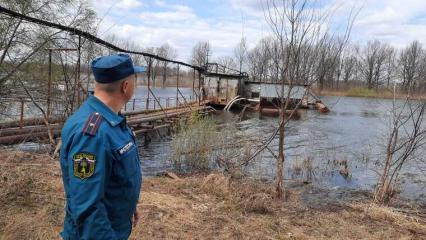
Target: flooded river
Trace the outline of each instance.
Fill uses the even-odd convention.
[[[385,157],[386,141],[386,135],[389,131],[389,111],[392,106],[392,100],[342,97],[323,97],[322,100],[331,108],[331,112],[327,114],[321,114],[314,110],[301,110],[301,120],[292,120],[286,130],[286,148],[285,179],[289,181],[298,180],[311,182],[316,185],[328,188],[373,189],[378,177],[377,171],[381,170],[380,164]],[[160,137],[154,138],[150,143],[140,147],[140,152],[142,156],[142,165],[145,175],[153,175],[169,168],[168,160],[171,154],[171,137],[165,134]],[[407,164],[401,177],[401,192],[403,196],[416,200],[423,201],[426,193],[425,174],[425,154]],[[258,113],[251,113],[246,120],[236,123],[237,129],[242,135],[259,137],[265,139],[273,132],[278,123],[278,118],[259,118]],[[252,172],[258,177],[273,179],[276,160],[267,150],[259,155]],[[237,118],[236,113],[222,112],[214,116],[214,120],[220,125],[235,123]],[[271,143],[271,150],[278,150],[278,138]]]
[[[286,146],[285,177],[286,181],[304,181],[329,189],[373,189],[378,177],[377,171],[381,171],[381,163],[385,159],[386,135],[389,131],[389,111],[392,106],[392,100],[342,97],[322,97],[323,102],[331,108],[331,113],[321,114],[314,110],[301,110],[301,120],[292,120],[286,129]],[[225,124],[235,124],[239,134],[247,136],[257,136],[261,139],[267,139],[278,125],[278,118],[259,117],[258,113],[249,113],[243,121],[237,121],[238,113],[220,112],[212,117],[222,130]],[[169,161],[171,154],[171,143],[172,137],[164,132],[159,136],[155,136],[150,143],[140,145],[139,149],[142,157],[142,168],[145,176],[151,176],[163,171],[170,169]],[[419,201],[426,202],[426,163],[425,146],[417,159],[409,162],[404,168],[401,178],[401,192],[403,196]],[[274,179],[275,159],[268,151],[264,151],[258,157],[251,172],[257,177]],[[164,105],[167,98],[170,97],[169,104],[173,107],[176,94],[176,88],[158,88],[152,90]],[[135,95],[136,99],[144,99],[147,95],[147,87],[139,87]],[[189,99],[192,94],[192,89],[181,88],[182,95]],[[17,148],[21,149],[34,150],[34,145],[26,143]],[[278,138],[271,143],[271,149],[274,151],[278,149]],[[145,109],[144,101],[136,102],[136,109]],[[127,105],[128,110],[132,108],[131,103]]]

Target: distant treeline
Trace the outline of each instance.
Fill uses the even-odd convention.
[[[300,61],[307,61],[300,65],[301,79],[296,79],[297,82],[304,83],[315,82],[319,89],[346,89],[352,87],[363,87],[376,90],[384,88],[392,88],[395,83],[401,91],[407,92],[426,93],[426,50],[418,41],[414,41],[403,48],[397,48],[388,44],[375,40],[367,43],[363,45],[350,43],[346,44],[342,51],[339,50],[340,45],[338,39],[329,39],[329,43],[316,47],[310,46],[300,50],[306,56],[316,56],[315,58],[307,57]],[[247,52],[247,57],[245,61],[246,68],[249,73],[251,78],[256,81],[273,81],[279,78],[275,65],[276,56],[280,51],[277,44],[270,38],[264,38],[258,42],[256,46]]]

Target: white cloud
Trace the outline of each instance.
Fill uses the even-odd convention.
[[[234,46],[240,41],[242,25],[241,14],[244,20],[244,32],[250,47],[254,46],[259,39],[268,35],[270,30],[264,19],[263,9],[266,0],[228,0],[228,2],[217,3],[214,14],[201,13],[197,5],[171,4],[166,0],[145,1],[127,0],[116,1],[112,0],[91,0],[104,5],[104,13],[101,7],[94,7],[101,17],[111,5],[120,6],[121,10],[113,8],[106,18],[103,30],[109,29],[108,33],[130,39],[144,47],[156,47],[166,42],[178,49],[180,60],[188,60],[193,46],[199,41],[210,41],[213,50],[214,58],[226,55],[232,55]],[[402,46],[414,40],[419,40],[426,44],[426,26],[421,23],[419,19],[424,23],[426,12],[426,0],[365,0],[363,7],[354,25],[352,39],[356,42],[364,42],[375,39],[382,40],[396,46]],[[327,0],[327,6],[337,9],[333,12],[332,24],[345,27],[350,10],[354,7],[360,7],[360,0]],[[212,1],[204,2],[199,1],[195,4],[206,4]],[[125,8],[137,10],[129,11],[124,11]]]
[[[358,21],[357,20],[357,24],[362,25],[372,25],[389,24],[391,23],[396,24],[400,23],[405,20],[405,16],[400,12],[396,11],[397,10],[390,6],[386,6],[383,10],[374,12],[371,14],[364,17]]]
[[[194,14],[190,12],[163,12],[153,13],[148,12],[140,14],[140,19],[144,20],[153,21],[179,21],[190,20],[195,18]]]
[[[114,11],[115,9],[124,10],[129,10],[139,8],[144,6],[144,3],[140,0],[90,0],[92,4],[92,5],[98,13],[104,14],[105,12],[109,10]]]
[[[192,11],[192,10],[189,6],[178,4],[170,4],[166,2],[161,0],[157,0],[156,2],[155,0],[155,5],[156,5],[163,8],[170,9],[178,11]]]
[[[407,44],[412,41],[417,40],[425,42],[424,26],[418,23],[416,19],[420,16],[424,16],[426,12],[426,1],[422,0],[409,0],[405,1],[395,0],[371,0],[366,2],[355,24],[354,32],[356,33],[356,39],[362,42],[375,39],[381,40],[389,43],[395,46],[402,46]]]
[[[142,6],[142,2],[138,0],[122,0],[117,3],[118,7],[125,9],[137,8]]]
[[[159,23],[166,21],[186,21],[196,19],[197,17],[196,15],[190,7],[183,5],[164,5],[165,3],[161,1],[157,1],[158,3],[157,4],[172,10],[163,11],[159,12],[144,12],[139,15],[140,19],[147,21]]]
[[[231,5],[235,10],[239,11],[245,15],[252,17],[262,18],[264,17],[263,10],[266,6],[266,0],[229,0]]]

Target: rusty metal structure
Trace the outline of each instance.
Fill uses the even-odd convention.
[[[203,90],[208,97],[210,104],[217,106],[224,106],[228,104],[231,100],[237,96],[241,95],[243,92],[243,87],[244,83],[248,80],[248,74],[237,70],[231,69],[225,66],[215,63],[207,63],[206,68],[207,71],[204,74],[204,83]]]
[[[126,49],[120,47],[82,30],[32,17],[5,8],[0,6],[0,14],[14,18],[24,22],[35,24],[62,31],[78,38],[73,48],[62,47],[45,49],[48,53],[48,76],[46,96],[42,95],[37,101],[46,109],[43,117],[32,116],[25,118],[25,107],[36,100],[32,97],[19,96],[14,98],[0,99],[4,102],[9,101],[20,105],[20,113],[19,120],[0,123],[0,144],[12,144],[24,141],[31,141],[44,138],[48,136],[59,137],[61,127],[66,117],[58,115],[52,112],[52,103],[57,102],[52,96],[52,86],[53,82],[52,69],[52,56],[53,52],[62,53],[72,52],[77,54],[75,62],[75,77],[71,86],[68,90],[71,94],[71,112],[77,108],[83,101],[89,90],[90,74],[87,74],[87,88],[83,87],[81,76],[81,67],[82,41],[88,41],[112,51],[130,54],[143,57],[147,65],[147,72],[145,77],[147,85],[146,98],[141,97],[135,98],[125,105],[122,111],[128,117],[128,121],[137,134],[150,132],[169,127],[178,122],[181,117],[187,116],[194,111],[204,114],[208,114],[214,111],[210,106],[220,107],[228,110],[236,103],[242,103],[244,110],[249,106],[261,112],[265,108],[274,108],[276,112],[280,93],[290,91],[282,88],[281,84],[265,82],[250,82],[248,74],[217,63],[207,63],[203,66],[198,66],[183,62],[165,58],[151,53]],[[157,97],[152,88],[151,84],[154,80],[154,60],[174,64],[176,72],[175,97]],[[292,92],[291,101],[302,102],[302,107],[314,106],[321,111],[327,111],[326,107],[321,104],[309,91],[309,86],[305,85],[292,86]],[[191,77],[192,95],[188,97],[181,92],[183,76],[181,66],[190,69]],[[316,102],[312,103],[308,100],[311,95]]]
[[[290,109],[296,106],[299,108],[318,108],[317,104],[320,100],[310,91],[310,85],[304,84],[294,84],[290,85],[277,82],[265,81],[250,81],[248,74],[233,69],[229,69],[222,65],[215,63],[209,63],[207,66],[208,71],[205,75],[203,89],[208,97],[209,103],[216,107],[223,108],[228,112],[232,107],[236,105],[243,109],[247,108],[257,111],[261,113],[266,112],[271,112],[276,116],[279,112],[282,99],[289,95]]]
[[[206,78],[218,77],[225,79],[237,78],[241,79],[248,74],[242,73],[228,73],[216,71],[209,71],[209,65],[198,66],[180,61],[165,58],[151,53],[126,49],[119,47],[92,34],[78,29],[25,15],[0,6],[0,14],[8,16],[25,22],[39,25],[59,30],[78,37],[78,43],[76,48],[48,48],[49,62],[47,93],[44,99],[37,99],[46,110],[43,117],[25,117],[25,106],[36,99],[21,96],[9,99],[1,99],[5,102],[9,101],[15,103],[20,103],[20,115],[19,120],[0,123],[0,144],[12,144],[25,141],[47,138],[47,131],[55,137],[59,136],[61,127],[66,116],[56,116],[52,111],[51,104],[56,100],[52,98],[52,52],[77,52],[75,80],[71,89],[72,95],[71,111],[75,110],[88,93],[90,73],[87,78],[87,89],[84,88],[80,77],[81,69],[81,41],[89,41],[112,51],[140,56],[146,59],[147,65],[147,93],[146,98],[135,98],[125,105],[123,111],[128,118],[128,123],[135,128],[135,134],[151,132],[163,128],[168,128],[180,118],[195,111],[206,115],[214,110],[207,106],[210,98],[204,84]],[[158,98],[151,87],[154,60],[176,64],[176,97]],[[192,69],[192,95],[188,97],[181,92],[181,67]],[[145,109],[140,108],[141,102]]]

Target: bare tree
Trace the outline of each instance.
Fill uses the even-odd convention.
[[[243,65],[245,64],[247,57],[247,45],[245,37],[242,37],[240,42],[238,44],[234,49],[234,55],[238,64],[239,68],[239,71],[242,72],[243,70]]]
[[[395,48],[391,47],[389,47],[386,51],[386,77],[385,75],[386,83],[386,87],[389,88],[391,83],[395,80],[397,73],[396,53],[396,52]]]
[[[223,72],[226,73],[230,73],[234,72],[235,69],[237,69],[237,64],[233,58],[229,56],[223,56],[225,57],[220,57],[217,59],[217,63],[223,66],[225,71]]]
[[[378,88],[380,84],[381,84],[385,74],[385,67],[386,53],[389,45],[384,44],[379,41],[370,41],[364,48],[361,54],[361,71],[363,72],[364,78],[366,82],[369,89]]]
[[[267,80],[268,76],[268,70],[271,63],[271,53],[270,48],[274,41],[270,38],[264,38],[259,41],[259,43],[247,54],[249,68],[249,72],[252,77],[253,81],[259,81],[261,82]]]
[[[166,43],[156,50],[158,56],[169,59],[173,59],[177,58],[177,52],[173,47]],[[167,77],[167,70],[169,63],[170,62],[164,61],[163,60],[162,73],[163,73],[162,86],[165,87],[165,85]]]
[[[359,80],[357,79],[356,78],[357,72],[358,60],[356,54],[356,49],[355,51],[356,46],[350,46],[346,49],[342,62],[342,78],[343,82],[347,88],[349,81],[354,80]]]
[[[0,18],[0,29],[2,33],[0,41],[0,86],[8,86],[0,89],[11,89],[10,93],[19,96],[26,95],[31,101],[36,110],[40,112],[47,128],[50,142],[54,144],[52,132],[49,126],[50,116],[46,102],[46,95],[50,100],[50,90],[47,90],[48,54],[47,48],[61,48],[65,46],[80,49],[84,43],[78,41],[79,37],[69,35],[63,32],[48,27],[32,24],[10,16],[2,15]],[[73,1],[58,0],[54,1],[20,1],[2,0],[0,3],[5,7],[23,14],[53,22],[60,22],[66,25],[79,28],[88,31],[92,29],[91,26],[95,18],[94,12],[88,8],[87,3],[79,0]],[[65,94],[58,95],[54,102],[62,103],[66,106],[66,102],[70,101],[74,102],[76,98],[68,98],[68,92],[75,93],[76,88],[81,87],[78,68],[74,68],[73,72],[75,77],[72,84],[72,91],[66,91]],[[58,66],[53,63],[52,75],[57,76]],[[72,61],[65,61],[64,66],[70,63]],[[67,111],[68,107],[63,107],[61,110]],[[64,74],[65,82],[68,82]],[[75,63],[74,67],[80,65]]]
[[[419,78],[419,91],[423,93],[426,93],[426,52],[425,50],[422,57]]]
[[[419,83],[420,75],[420,71],[423,52],[422,45],[418,41],[414,41],[401,52],[399,64],[401,65],[401,72],[402,86],[404,90],[408,92],[416,88]]]
[[[274,59],[275,68],[278,68],[277,81],[281,85],[277,90],[281,100],[280,107],[280,115],[278,131],[279,137],[276,173],[276,194],[279,199],[283,198],[284,193],[283,178],[284,180],[283,172],[285,157],[284,151],[285,135],[285,126],[289,118],[286,118],[286,111],[289,107],[293,87],[295,82],[302,78],[311,79],[315,79],[310,77],[310,68],[303,69],[304,63],[309,62],[309,58],[316,58],[316,53],[333,45],[330,41],[327,31],[325,31],[325,21],[328,15],[318,10],[310,0],[268,0],[266,4],[265,13],[266,20],[271,28],[274,39],[278,44],[278,53],[281,57]],[[335,55],[329,57],[336,60],[347,41],[353,21],[353,16],[352,16],[342,39],[337,42]],[[297,105],[290,114],[290,116],[295,112]]]
[[[395,193],[395,184],[397,183],[399,175],[406,163],[415,158],[419,149],[424,149],[424,145],[426,144],[426,127],[424,123],[426,104],[425,102],[412,101],[408,98],[400,104],[394,99],[390,114],[389,135],[387,139],[386,152],[386,157],[383,166],[380,179],[377,185],[374,197],[376,202],[381,203],[387,203]],[[395,87],[394,89],[394,97],[395,95]]]
[[[341,74],[340,67],[340,60],[341,62],[340,54],[342,45],[339,39],[335,39],[331,38],[327,35],[325,35],[321,41],[317,46],[317,59],[316,80],[318,83],[320,91],[326,86],[331,87],[335,79],[335,73],[337,73],[339,79]]]
[[[194,65],[201,67],[203,67],[208,63],[208,59],[209,57],[212,53],[211,51],[209,42],[199,42],[193,47],[190,62]]]

